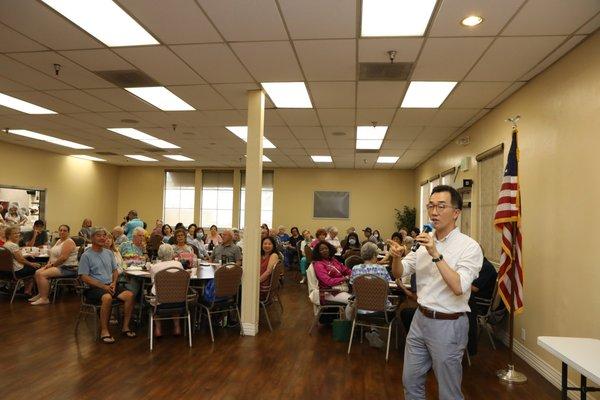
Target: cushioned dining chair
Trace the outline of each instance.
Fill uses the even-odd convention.
[[[273,331],[268,312],[267,307],[275,303],[278,303],[281,309],[282,314],[283,312],[283,306],[279,297],[279,290],[281,286],[280,280],[278,278],[283,272],[283,264],[280,258],[280,260],[275,266],[270,276],[270,285],[268,291],[264,292],[264,297],[260,299],[259,303],[261,307],[264,312],[267,323],[269,327],[270,331]]]
[[[96,341],[98,340],[100,335],[99,326],[99,316],[101,305],[100,303],[92,303],[88,302],[84,295],[84,291],[89,287],[78,278],[78,284],[76,288],[80,296],[80,307],[76,318],[74,330],[76,336],[77,335],[80,322],[89,316],[93,316],[94,326],[94,336]],[[111,314],[113,311],[118,313],[118,311],[122,303],[119,299],[113,299],[111,306]]]
[[[319,288],[319,284],[312,262],[307,269],[307,276],[308,296],[313,306],[313,311],[315,316],[308,333],[311,334],[314,327],[318,325],[320,317],[323,315],[332,315],[341,318],[344,314],[346,304],[332,301],[322,300],[322,294],[333,290],[321,289]]]
[[[22,278],[17,277],[14,270],[14,257],[11,251],[5,248],[0,247],[0,281],[8,283],[9,291],[10,292],[12,288],[12,293],[10,303],[12,304],[19,288],[23,284],[27,281],[33,279],[33,275]]]

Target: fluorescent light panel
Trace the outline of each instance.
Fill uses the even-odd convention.
[[[189,111],[196,110],[191,106],[166,88],[161,86],[157,86],[155,87],[139,87],[125,88],[126,90],[154,106],[164,111]]]
[[[29,114],[56,114],[56,112],[19,99],[2,93],[0,93],[0,105],[9,108]]]
[[[357,131],[356,129],[357,137],[356,135],[357,140],[383,140],[387,132],[388,126],[357,126]]]
[[[384,164],[392,164],[396,163],[399,159],[399,157],[395,156],[379,156],[377,160],[377,163]]]
[[[195,160],[186,156],[182,155],[164,155],[164,157],[177,161],[195,161]]]
[[[92,161],[104,162],[107,160],[100,158],[87,155],[71,155],[71,157],[77,158],[85,160]]]
[[[225,128],[227,129],[239,138],[243,140],[245,142],[247,142],[247,133],[248,129],[247,126],[229,126]],[[276,148],[276,146],[266,138],[264,136],[263,139],[263,149],[272,149]]]
[[[153,146],[164,149],[181,148],[176,145],[150,135],[133,128],[108,128],[108,130],[113,132],[127,137],[133,139],[138,140]]]
[[[401,108],[438,108],[445,100],[458,82],[445,82],[423,81],[412,81],[402,102]]]
[[[66,147],[77,149],[93,149],[93,147],[88,146],[84,145],[74,142],[70,141],[31,131],[27,130],[18,129],[12,130],[12,129],[7,132],[17,135],[34,139]]]
[[[139,161],[152,162],[157,162],[158,160],[142,155],[125,155],[126,157],[134,159]]]
[[[311,157],[314,163],[331,163],[333,162],[331,156],[326,156],[312,155]]]
[[[126,46],[155,45],[160,43],[153,37],[122,9],[111,0],[41,0],[46,4],[96,38],[105,44],[110,47]]]
[[[270,82],[268,83],[260,83],[265,90],[277,108],[313,108],[304,82]]]
[[[362,9],[361,36],[366,37],[385,37],[408,36],[423,36],[427,27],[437,0],[362,0]]]
[[[377,150],[381,147],[383,140],[357,140],[356,143],[356,149],[362,149]]]

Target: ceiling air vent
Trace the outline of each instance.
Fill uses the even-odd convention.
[[[97,152],[95,153],[99,155],[110,156],[115,156],[119,155],[116,153],[105,151],[99,151],[101,152]]]
[[[377,149],[357,149],[356,152],[356,154],[372,154],[377,153],[380,151]]]
[[[359,80],[364,81],[407,81],[413,65],[413,63],[404,62],[392,63],[388,62],[386,63],[359,63]]]
[[[125,88],[132,87],[142,87],[161,86],[159,83],[143,72],[136,70],[111,70],[109,71],[94,71],[97,75],[119,87]]]

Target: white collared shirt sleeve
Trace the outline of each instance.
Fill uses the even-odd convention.
[[[413,251],[410,251],[401,261],[401,262],[403,266],[403,273],[401,278],[414,274],[416,270],[417,256],[416,258],[417,253]]]
[[[462,293],[467,293],[470,289],[472,283],[478,276],[483,264],[483,255],[480,247],[478,243],[474,241],[470,241],[469,245],[465,249],[458,261],[452,268],[459,274]]]

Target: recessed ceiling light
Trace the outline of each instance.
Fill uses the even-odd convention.
[[[125,155],[126,157],[138,160],[138,161],[153,162],[157,162],[158,160],[142,155]]]
[[[457,82],[444,82],[422,81],[413,81],[410,84],[402,103],[401,108],[438,108],[444,101],[455,86]]]
[[[47,135],[27,130],[18,129],[12,130],[8,130],[9,133],[21,136],[43,141],[66,147],[77,149],[93,149],[93,147],[88,146],[84,145],[74,142],[57,138]]]
[[[314,162],[317,163],[332,163],[332,157],[330,156],[324,156],[312,155],[311,157]]]
[[[357,140],[356,143],[356,149],[369,150],[375,150],[380,149],[380,148],[382,144],[383,140]]]
[[[191,106],[166,88],[161,86],[157,86],[155,87],[142,87],[124,88],[128,91],[154,106],[164,111],[189,111],[196,110]]]
[[[461,22],[462,26],[472,27],[478,25],[483,22],[483,18],[479,16],[474,15],[464,18]]]
[[[427,27],[437,0],[405,0],[401,1],[379,0],[362,0],[362,11],[361,36],[368,37],[423,36]]]
[[[312,108],[312,104],[305,85],[304,82],[271,82],[267,83],[261,83],[261,84],[277,108]]]
[[[357,133],[356,140],[383,140],[387,131],[388,126],[357,126],[356,133]]]
[[[156,45],[160,43],[121,8],[111,0],[41,0],[46,4],[96,38],[105,44],[110,47],[125,46]]]
[[[9,108],[29,114],[56,114],[56,112],[36,105],[19,99],[17,98],[0,93],[0,105]]]
[[[384,164],[393,164],[397,162],[399,158],[400,157],[394,156],[379,156],[377,160],[377,163]]]
[[[195,161],[195,160],[186,156],[182,155],[164,155],[164,157],[177,161]]]
[[[100,158],[87,155],[71,155],[71,157],[92,161],[104,162],[107,160]]]
[[[236,136],[241,139],[245,142],[247,142],[247,133],[248,129],[247,126],[227,126],[226,128]],[[263,149],[272,149],[276,148],[276,146],[266,138],[264,136],[263,139]]]
[[[132,139],[138,140],[153,146],[164,149],[181,148],[176,145],[150,135],[149,135],[134,128],[108,128],[108,130],[121,135],[128,137]]]

